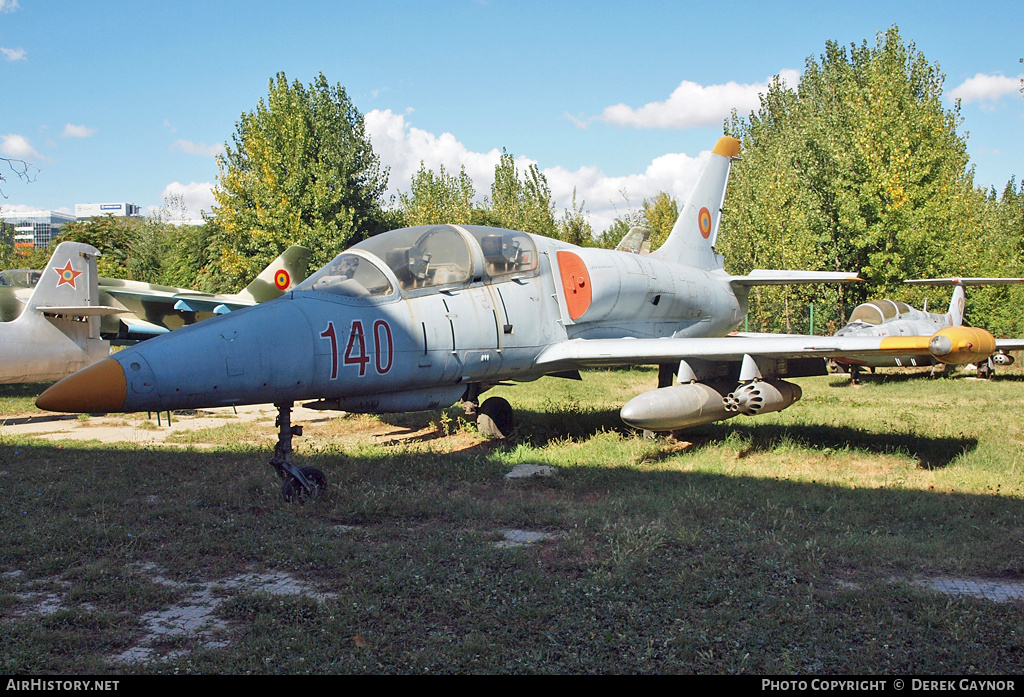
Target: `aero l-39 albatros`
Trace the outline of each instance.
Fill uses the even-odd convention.
[[[846,325],[837,332],[835,336],[869,336],[886,337],[932,335],[934,344],[897,355],[835,358],[830,361],[837,369],[849,372],[854,383],[858,382],[860,369],[893,366],[945,366],[938,357],[947,347],[952,349],[952,341],[943,331],[950,327],[959,327],[955,331],[962,337],[969,337],[975,329],[963,326],[966,286],[1024,284],[1024,278],[983,278],[961,277],[957,278],[907,280],[907,284],[928,285],[953,285],[954,289],[949,307],[945,314],[928,312],[926,308],[918,310],[902,302],[884,299],[861,304],[852,312]],[[1014,361],[1007,351],[1024,349],[1024,339],[994,339],[982,329],[970,340],[978,356],[977,365],[979,378],[991,376],[995,365],[1009,365]]]
[[[581,247],[517,231],[475,226],[437,225],[393,230],[358,243],[280,299],[218,317],[129,348],[48,388],[36,401],[41,409],[84,413],[159,410],[273,402],[278,408],[279,439],[271,462],[283,479],[285,499],[303,498],[325,483],[321,471],[292,464],[291,441],[302,429],[291,426],[290,409],[296,400],[318,400],[306,406],[355,412],[399,412],[444,408],[462,399],[474,406],[480,394],[501,380],[530,381],[545,375],[576,377],[580,368],[640,364],[662,365],[660,386],[627,402],[620,411],[627,425],[663,432],[732,417],[784,409],[800,398],[800,388],[782,377],[823,373],[825,356],[862,356],[905,351],[911,337],[726,336],[744,321],[749,288],[755,285],[857,280],[855,275],[831,272],[754,271],[744,276],[729,275],[714,247],[732,159],[739,154],[738,140],[720,138],[664,246],[649,255]],[[506,400],[492,398],[479,405],[478,423],[506,430],[512,421]],[[974,356],[964,344],[939,359],[965,362]],[[931,337],[916,337],[926,348]]]

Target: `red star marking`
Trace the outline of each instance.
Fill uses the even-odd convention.
[[[73,270],[70,259],[69,259],[63,268],[56,268],[54,269],[59,278],[57,283],[57,287],[66,284],[71,285],[73,289],[76,288],[76,279],[84,272]]]

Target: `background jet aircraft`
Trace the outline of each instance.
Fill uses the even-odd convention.
[[[103,278],[99,282],[102,302],[129,311],[117,317],[106,318],[101,327],[102,334],[107,338],[123,340],[136,340],[148,338],[221,314],[277,298],[294,288],[305,279],[311,250],[294,244],[274,260],[241,292],[234,294],[213,294],[137,281]]]
[[[241,292],[234,294],[211,294],[180,288],[128,280],[99,277],[99,303],[125,310],[119,315],[102,317],[100,330],[102,338],[133,341],[149,338],[197,321],[279,297],[305,280],[311,250],[294,244],[273,261]],[[41,272],[37,270],[17,269],[0,272],[0,321],[7,322],[19,316]]]
[[[57,380],[109,355],[109,342],[100,338],[99,317],[119,313],[119,308],[99,306],[96,301],[98,296],[96,266],[97,249],[89,245],[66,241],[57,246],[18,318],[0,324],[0,383],[7,384]]]
[[[50,387],[36,402],[41,409],[72,412],[160,410],[272,402],[278,407],[279,438],[272,464],[284,480],[283,497],[301,499],[325,483],[319,469],[292,465],[291,442],[302,429],[291,426],[290,411],[295,400],[317,400],[305,406],[361,412],[400,412],[443,408],[462,400],[475,406],[480,394],[501,380],[530,381],[545,375],[574,376],[586,366],[660,364],[659,387],[632,399],[620,410],[624,422],[639,428],[664,431],[785,408],[800,398],[800,387],[781,378],[825,372],[824,356],[900,355],[910,345],[927,348],[932,337],[726,336],[743,323],[749,289],[756,285],[858,280],[855,275],[830,272],[754,271],[744,276],[729,275],[714,248],[730,166],[740,147],[736,138],[720,138],[665,244],[649,254],[587,248],[517,231],[476,226],[434,225],[393,230],[358,243],[280,299],[218,317],[129,348]],[[511,427],[511,409],[505,400],[493,397],[479,405],[478,425],[503,431]],[[975,356],[956,334],[940,360],[966,362]]]
[[[919,279],[904,281],[909,284],[922,285],[953,285],[954,289],[947,313],[941,314],[916,309],[903,302],[888,300],[877,300],[859,305],[851,314],[847,323],[834,336],[875,336],[879,337],[892,336],[931,335],[948,327],[963,327],[966,286],[1017,284],[1024,283],[1024,278],[965,278]],[[852,382],[857,383],[860,369],[893,366],[928,366],[945,365],[929,350],[919,350],[896,356],[841,357],[830,360],[837,369],[850,373]],[[1012,365],[1013,359],[1007,351],[1024,349],[1024,339],[996,339],[992,350],[977,361],[979,377],[990,376],[995,364]],[[964,332],[974,328],[964,327]]]

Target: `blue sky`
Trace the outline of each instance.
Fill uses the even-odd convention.
[[[149,3],[110,1],[0,0],[0,155],[27,160],[40,169],[30,184],[5,171],[0,209],[73,209],[75,203],[127,201],[155,211],[171,193],[184,196],[191,217],[210,207],[217,178],[216,152],[230,139],[239,116],[267,95],[269,80],[280,71],[307,84],[321,71],[330,82],[343,85],[365,118],[375,148],[390,170],[391,193],[406,189],[421,160],[434,169],[466,167],[481,197],[487,193],[502,148],[545,172],[559,207],[569,206],[574,188],[597,231],[660,190],[684,197],[732,107],[748,114],[769,77],[779,73],[796,81],[806,58],[822,54],[827,40],[858,45],[893,25],[944,73],[947,104],[958,95],[976,184],[1001,190],[1011,176],[1024,177],[1024,98],[1018,90],[1024,69],[1024,2],[642,2],[487,0],[235,2],[214,0]]]

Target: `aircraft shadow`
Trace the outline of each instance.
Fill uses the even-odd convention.
[[[939,469],[945,467],[962,454],[974,450],[978,444],[977,439],[966,437],[930,437],[904,431],[868,431],[856,428],[819,425],[792,425],[758,424],[737,419],[705,425],[674,433],[678,439],[692,442],[697,446],[718,445],[736,433],[744,445],[739,457],[759,452],[767,452],[786,442],[813,450],[826,451],[858,450],[878,454],[903,454],[916,460],[918,468]],[[556,417],[546,413],[524,411],[516,413],[519,424],[507,443],[527,442],[536,447],[542,447],[551,442],[568,438],[585,440],[600,432],[616,432],[624,435],[639,433],[622,423],[616,410],[578,414],[574,418]]]
[[[926,370],[921,372],[879,373],[872,374],[864,371],[860,376],[860,384],[885,384],[892,383],[899,384],[909,382],[946,379],[953,380],[982,380],[971,373],[958,373],[951,375],[945,375],[939,374],[933,377],[929,376]],[[848,375],[835,374],[831,376],[830,386],[835,388],[856,387],[850,380]],[[998,382],[1024,382],[1024,375],[1015,373],[1009,374],[1001,374],[997,371],[994,376],[988,379]]]
[[[45,414],[23,417],[12,417],[4,418],[0,417],[0,425],[17,425],[52,422],[60,421],[77,420],[80,416],[76,414]]]

